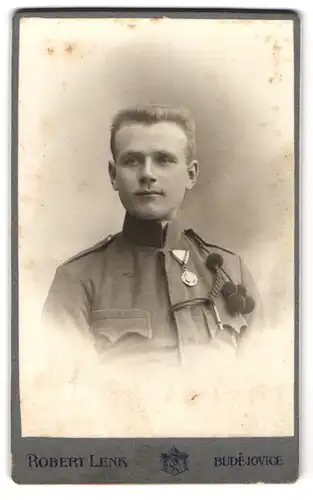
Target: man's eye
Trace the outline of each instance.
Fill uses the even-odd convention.
[[[166,155],[160,155],[157,159],[158,162],[162,164],[174,163],[175,161],[173,157]]]
[[[133,157],[130,157],[126,159],[124,163],[127,165],[131,166],[135,166],[135,165],[139,164],[139,160],[137,158]]]

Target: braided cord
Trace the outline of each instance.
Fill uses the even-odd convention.
[[[217,269],[216,270],[215,277],[215,281],[212,289],[207,299],[209,302],[213,302],[220,292],[224,283],[223,274],[222,270],[219,268]]]

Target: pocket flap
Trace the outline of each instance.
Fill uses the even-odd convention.
[[[91,315],[91,328],[93,333],[97,336],[105,336],[113,344],[119,341],[122,337],[132,335],[139,335],[148,339],[152,339],[152,333],[150,315],[148,311],[133,309],[127,310],[111,309],[94,310]]]

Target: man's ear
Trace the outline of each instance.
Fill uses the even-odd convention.
[[[109,161],[108,167],[110,179],[111,180],[111,184],[114,190],[117,191],[116,178],[116,166],[114,162],[113,161]]]
[[[199,165],[198,161],[194,160],[190,162],[187,167],[188,178],[187,191],[189,191],[192,189],[196,182],[199,174]]]

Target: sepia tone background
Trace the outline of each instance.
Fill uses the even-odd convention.
[[[293,435],[293,384],[294,296],[293,257],[294,200],[293,29],[292,21],[192,20],[155,19],[22,19],[20,30],[19,105],[19,204],[20,362],[22,426],[24,435],[73,436],[112,435],[142,436],[179,435],[238,436]],[[198,183],[186,200],[181,214],[185,227],[192,227],[207,240],[240,254],[253,274],[263,301],[266,325],[262,331],[253,333],[239,362],[228,355],[209,354],[209,367],[190,371],[184,379],[158,367],[134,367],[130,378],[118,364],[109,370],[92,361],[82,345],[73,346],[72,339],[47,339],[38,326],[40,311],[57,266],[71,256],[122,227],[123,210],[109,183],[107,165],[109,158],[109,129],[112,117],[120,107],[148,102],[182,105],[190,109],[195,119],[197,134],[197,154],[201,169]]]

